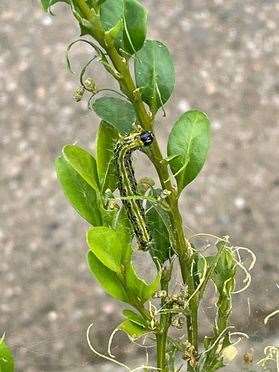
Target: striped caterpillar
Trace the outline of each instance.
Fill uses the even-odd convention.
[[[123,204],[126,210],[137,240],[140,250],[147,250],[150,246],[151,242],[151,238],[146,221],[142,204],[140,200],[134,197],[138,195],[137,184],[134,173],[131,157],[133,151],[141,149],[152,144],[154,137],[153,133],[149,131],[145,131],[141,128],[140,128],[126,136],[119,139],[114,152],[116,167],[118,178],[118,187]]]

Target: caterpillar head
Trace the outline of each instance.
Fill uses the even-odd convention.
[[[140,134],[140,138],[144,146],[148,146],[151,145],[154,139],[154,134],[150,131],[145,131]]]

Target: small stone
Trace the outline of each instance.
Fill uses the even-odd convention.
[[[114,304],[110,303],[106,303],[103,305],[103,309],[104,313],[109,315],[114,313],[116,309],[115,308]]]
[[[212,124],[212,126],[214,130],[218,130],[221,129],[222,126],[220,122],[216,120],[217,121],[213,121]]]
[[[182,101],[181,99],[178,103],[178,107],[179,111],[184,112],[188,111],[190,109],[190,105],[188,101],[184,99]]]
[[[51,25],[53,21],[51,17],[52,16],[46,15],[42,17],[42,19],[41,23],[45,26],[49,26]]]
[[[245,207],[246,203],[245,199],[241,197],[236,197],[238,198],[235,198],[234,202],[235,206],[239,209],[243,209]]]
[[[49,321],[52,322],[56,321],[58,317],[58,316],[57,312],[53,311],[50,311],[47,316]]]

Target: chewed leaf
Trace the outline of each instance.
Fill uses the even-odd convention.
[[[130,132],[133,128],[133,124],[136,120],[136,114],[133,105],[129,102],[118,98],[112,97],[102,97],[97,99],[92,103],[91,107],[100,118],[104,121],[110,124],[116,128],[118,132],[126,134]]]
[[[150,284],[147,283],[137,275],[133,266],[131,262],[130,264],[126,269],[125,281],[128,293],[129,293],[131,297],[137,301],[144,303],[151,298],[158,289],[160,283],[161,276],[160,272]]]
[[[102,263],[95,255],[92,251],[88,251],[87,260],[89,268],[92,274],[104,289],[106,293],[119,300],[123,302],[128,302],[128,298],[124,287],[121,281],[118,277],[115,272],[109,269],[105,266]]]
[[[129,320],[124,320],[118,327],[118,329],[123,331],[124,332],[133,340],[135,340],[141,337],[150,332],[150,330],[143,327]]]
[[[10,349],[6,344],[3,339],[0,339],[0,372],[14,372],[14,359],[12,353]]]
[[[210,136],[210,124],[206,115],[200,111],[195,110],[189,111],[182,115],[174,125],[169,137],[168,144],[168,156],[171,169],[176,179],[179,193],[190,183],[195,179],[201,170],[205,162],[209,148]]]

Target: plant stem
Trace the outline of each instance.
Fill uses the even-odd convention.
[[[167,333],[165,332],[161,333],[159,333],[156,335],[157,345],[157,368],[162,372],[168,372],[168,368],[166,364],[166,351]]]
[[[152,130],[154,118],[152,114],[148,112],[142,100],[141,95],[134,82],[132,77],[127,59],[120,55],[114,46],[114,42],[109,33],[104,32],[99,16],[93,9],[90,9],[85,0],[73,0],[74,3],[78,8],[82,17],[88,21],[92,26],[89,31],[91,35],[106,51],[114,67],[120,75],[118,80],[121,91],[126,95],[133,105],[137,114],[138,119],[144,129],[148,130]],[[175,249],[179,258],[181,272],[184,284],[188,286],[189,296],[194,292],[195,288],[193,278],[191,274],[192,248],[184,233],[182,218],[178,206],[178,195],[171,182],[167,163],[163,158],[156,138],[150,151],[149,156],[156,169],[163,189],[170,191],[170,194],[166,200],[169,205],[170,209],[169,215],[174,236]],[[195,348],[198,352],[198,324],[197,319],[198,305],[197,296],[194,296],[189,303],[190,312],[187,318],[187,328],[189,341]],[[166,335],[162,334],[157,340],[158,352],[161,362],[163,361],[163,354],[165,350]]]
[[[93,10],[89,8],[84,0],[75,0],[75,2],[79,8],[81,13],[86,20],[90,22],[94,21],[94,27],[92,27],[91,36],[99,42],[101,46],[105,49],[115,68],[120,75],[119,82],[120,88],[133,104],[139,120],[143,128],[148,130],[152,129],[153,121],[152,115],[148,113],[142,100],[140,93],[137,89],[131,75],[129,66],[127,60],[120,55],[117,51],[112,40],[104,32],[99,18]],[[171,192],[171,193],[167,200],[172,210],[170,215],[172,224],[176,229],[175,233],[176,237],[176,249],[180,258],[182,259],[181,264],[187,267],[192,253],[191,246],[185,237],[183,228],[182,219],[178,207],[178,197],[171,182],[167,164],[162,155],[157,141],[155,140],[151,150],[150,157],[156,169],[163,188]],[[183,280],[187,278],[186,271],[186,267],[182,271]]]
[[[163,372],[168,372],[168,363],[166,358],[167,354],[168,330],[170,326],[171,322],[171,314],[166,312],[161,312],[160,319],[159,330],[156,335],[157,345],[157,367]],[[166,292],[167,296],[169,293],[169,283],[172,273],[173,265],[171,264],[169,268],[165,268],[162,272],[161,281],[161,290]],[[165,297],[161,298],[161,307],[165,310],[169,307]]]

